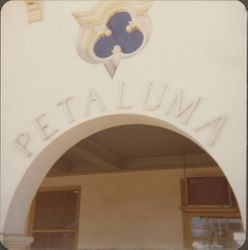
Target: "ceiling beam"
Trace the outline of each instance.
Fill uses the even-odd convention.
[[[202,154],[196,154],[176,155],[168,156],[156,157],[136,158],[126,159],[123,161],[126,169],[139,168],[163,168],[174,167],[183,168],[184,166],[189,167],[194,167],[211,166],[215,166],[216,164],[209,156],[209,155],[204,153]]]
[[[117,170],[123,168],[123,163],[121,159],[117,156],[111,152],[105,149],[101,146],[93,141],[88,139],[85,139],[77,145],[75,146],[71,149],[63,156],[63,160],[65,161],[72,162],[72,159],[75,159],[77,162],[81,160],[83,161],[87,161],[98,167],[100,168],[98,169],[113,170]]]
[[[112,155],[112,153],[104,151],[104,155],[102,151],[99,151],[99,146],[102,150],[101,146],[97,145],[91,141],[87,141],[84,145],[78,146],[67,152],[65,156],[57,162],[51,171],[50,176],[59,176],[101,173],[121,172],[145,170],[170,169],[181,169],[185,167],[189,168],[206,167],[215,167],[218,165],[206,154],[190,154],[182,155],[166,156],[158,157],[136,158],[121,160],[117,157]],[[109,154],[114,157],[110,163],[109,159],[110,159]],[[96,155],[96,150],[98,153],[98,155]],[[93,153],[92,151],[97,148]],[[108,157],[108,160],[104,159]],[[120,168],[115,166],[121,166]],[[84,146],[87,150],[83,148]],[[86,147],[87,143],[88,147]]]

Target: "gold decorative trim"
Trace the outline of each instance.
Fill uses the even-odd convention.
[[[37,0],[25,0],[25,1],[27,8],[28,19],[29,23],[40,21],[44,18],[43,17],[42,5],[41,1]]]
[[[92,29],[94,26],[101,25],[107,17],[109,17],[108,13],[109,13],[113,14],[126,9],[129,8],[127,1],[107,1],[103,2],[99,5],[95,5],[93,9],[89,11],[83,11],[75,13],[71,13],[78,22],[80,26],[83,26]],[[151,2],[149,1],[144,1],[142,2],[138,1],[134,1],[133,0],[132,5],[133,10],[136,15],[136,17],[141,16],[146,14],[151,7]]]
[[[147,13],[151,7],[151,1],[127,1],[113,0],[111,1],[103,1],[99,2],[89,11],[83,11],[72,14],[80,26],[80,29],[77,41],[77,51],[80,57],[89,63],[96,64],[103,63],[108,72],[112,79],[113,78],[119,64],[120,60],[130,57],[138,53],[142,50],[149,40],[151,33],[151,23]],[[127,26],[127,32],[131,32],[136,29],[141,30],[144,36],[144,41],[140,48],[136,51],[130,54],[124,54],[117,45],[113,50],[113,55],[106,59],[98,58],[93,51],[94,45],[98,38],[102,36],[107,36],[111,35],[111,34],[106,25],[110,17],[117,13],[124,11],[128,12],[132,18],[132,22]]]

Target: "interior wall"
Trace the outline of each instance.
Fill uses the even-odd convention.
[[[183,232],[181,207],[180,180],[184,175],[184,171],[181,169],[169,170],[160,170],[118,173],[98,174],[76,176],[56,177],[46,178],[40,187],[81,186],[80,216],[79,223],[78,248],[144,248],[165,248],[183,249]],[[188,170],[187,174],[192,176],[213,175],[220,175],[221,171],[217,168],[206,168],[202,169]]]

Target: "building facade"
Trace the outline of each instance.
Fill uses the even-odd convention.
[[[180,179],[185,179],[185,166],[189,166],[187,172],[191,177],[208,176],[225,176],[234,195],[240,215],[244,232],[246,221],[246,9],[239,1],[47,1],[9,1],[2,8],[2,147],[1,170],[1,213],[0,230],[2,243],[11,250],[28,249],[33,239],[29,229],[32,203],[38,190],[70,187],[80,198],[81,207],[78,211],[79,228],[76,233],[78,239],[75,248],[169,248],[180,249],[185,247],[185,234],[182,223],[185,214],[178,207],[182,207]],[[103,150],[93,148],[92,143],[79,153],[95,164],[108,170],[108,174],[85,172],[59,175],[58,171],[56,177],[46,176],[66,152],[85,139],[99,132],[116,127],[135,125],[156,127],[181,136],[181,140],[186,139],[201,149],[209,157],[206,162],[204,156],[195,157],[187,155],[187,145],[176,152],[178,157],[166,156],[164,163],[146,160],[125,162],[124,168],[141,168],[141,172],[119,171],[120,161],[108,154],[110,161],[104,156]],[[148,213],[154,214],[153,220],[149,217],[150,229],[146,227]],[[98,156],[97,160],[89,151],[90,147]],[[126,213],[117,213],[124,206]],[[83,206],[85,189],[85,200],[89,206]],[[118,200],[118,189],[123,199]],[[236,235],[236,242],[240,236],[239,229]],[[193,169],[198,163],[202,168]],[[152,170],[152,165],[161,170]],[[172,138],[167,144],[173,143]],[[163,201],[163,191],[166,197]],[[111,208],[116,209],[110,213]]]

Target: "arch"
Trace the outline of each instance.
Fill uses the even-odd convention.
[[[163,120],[142,114],[116,114],[114,115],[107,115],[85,121],[67,130],[55,139],[43,150],[36,156],[29,166],[18,185],[12,198],[4,225],[4,233],[6,234],[15,232],[17,234],[24,234],[25,230],[25,226],[30,206],[34,196],[43,180],[56,161],[69,149],[78,142],[95,133],[109,128],[124,125],[130,125],[135,124],[156,126],[170,130],[182,135],[195,143],[210,155],[217,163],[225,175],[225,170],[197,139],[191,136],[191,135],[175,125]]]

